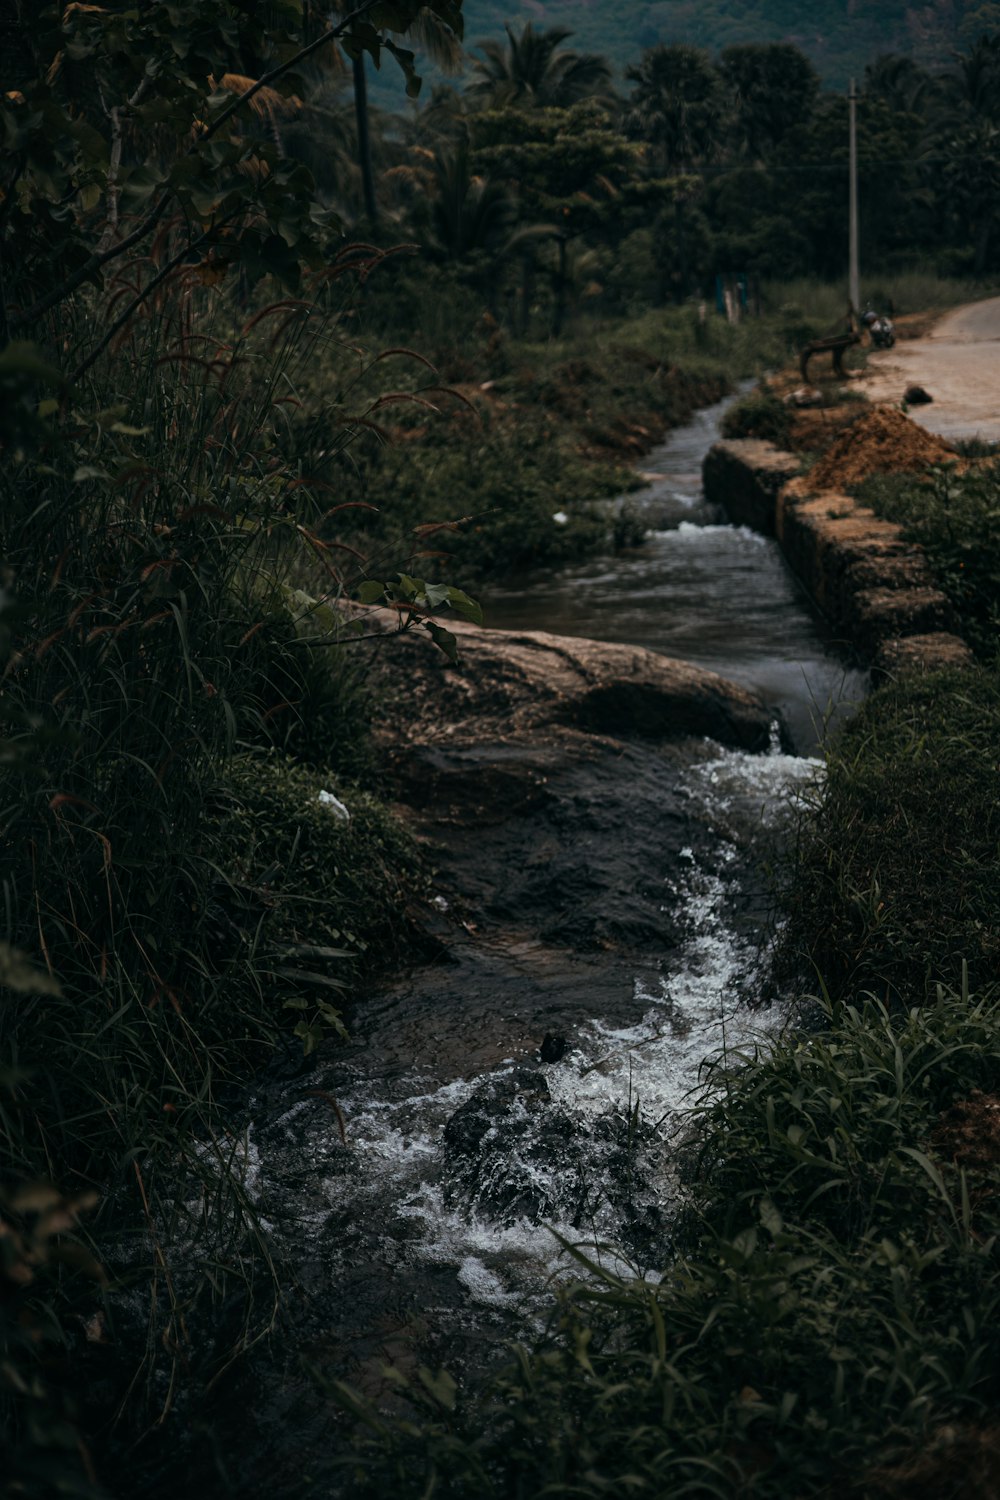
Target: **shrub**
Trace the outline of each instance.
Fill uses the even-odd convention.
[[[996,794],[996,747],[1000,740],[1000,681],[989,671],[964,669],[903,678],[874,692],[828,752],[826,780],[813,815],[804,827],[787,940],[790,949],[805,956],[835,990],[845,984],[870,988],[880,995],[920,995],[933,981],[954,979],[964,956],[976,984],[995,976],[1000,948],[1000,806]]]
[[[324,1023],[342,1030],[338,1006],[350,996],[359,975],[387,967],[405,948],[412,931],[406,908],[425,882],[413,841],[372,795],[274,752],[240,756],[231,761],[215,799],[210,823],[212,855],[228,875],[220,895],[225,903],[212,911],[222,940],[252,956],[263,1011],[276,1019],[282,1007],[299,1015],[296,1031],[310,1051],[320,1039]],[[237,971],[238,984],[245,985],[246,977]]]
[[[993,464],[974,468],[962,475],[951,467],[923,479],[907,475],[873,478],[860,487],[859,494],[879,515],[902,524],[905,537],[919,542],[925,551],[937,581],[959,615],[962,632],[979,657],[986,662],[996,661],[1000,639],[1000,471]]]
[[[761,384],[753,391],[731,406],[727,411],[722,423],[722,433],[725,438],[756,438],[768,440],[779,446],[788,447],[791,438],[792,420],[790,411],[783,401],[765,385]]]

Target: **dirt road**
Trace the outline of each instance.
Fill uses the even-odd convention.
[[[959,308],[941,318],[928,336],[900,343],[891,351],[870,351],[864,388],[871,401],[899,403],[908,384],[920,384],[934,398],[931,405],[910,407],[909,415],[929,430],[952,440],[977,436],[1000,442],[1000,296]]]

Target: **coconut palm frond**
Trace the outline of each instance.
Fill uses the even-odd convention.
[[[250,110],[261,118],[275,115],[287,118],[294,117],[302,109],[302,100],[296,95],[285,96],[266,86],[257,91],[248,102]],[[214,90],[240,95],[255,86],[256,80],[248,76],[234,73],[225,73],[218,79],[210,76],[209,83]]]

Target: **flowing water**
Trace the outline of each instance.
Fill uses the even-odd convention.
[[[522,819],[523,845],[504,844],[504,828],[474,829],[472,851],[443,869],[437,902],[447,931],[447,954],[357,1007],[350,1042],[305,1063],[291,1057],[260,1082],[239,1145],[246,1185],[288,1278],[284,1381],[300,1393],[307,1383],[293,1372],[300,1355],[384,1399],[383,1365],[442,1361],[458,1374],[481,1369],[504,1340],[531,1335],[551,1303],[550,1281],[568,1272],[559,1238],[604,1246],[598,1253],[624,1273],[655,1278],[667,1252],[671,1212],[677,1200],[676,1145],[708,1059],[766,1043],[785,1016],[780,1003],[760,1004],[761,922],[769,901],[762,849],[773,857],[787,803],[816,778],[815,749],[823,720],[861,698],[865,682],[831,651],[771,541],[726,524],[701,497],[700,463],[716,434],[721,407],[702,412],[649,459],[651,483],[641,502],[655,529],[644,547],[495,590],[487,601],[491,623],[639,643],[710,666],[760,691],[784,716],[797,751],[751,755],[702,741],[675,746],[624,746],[614,760],[552,771],[544,804]],[[283,1407],[271,1397],[250,1400],[261,1441],[282,1448]],[[323,1447],[328,1419],[319,1410],[310,1440],[298,1411],[297,1439]],[[461,898],[475,887],[479,931],[461,922]]]
[[[508,586],[491,590],[487,602],[489,623],[496,627],[543,630],[644,646],[702,665],[756,690],[781,713],[799,750],[815,749],[825,725],[864,693],[864,675],[847,667],[815,619],[773,541],[746,528],[727,525],[718,510],[705,502],[701,484],[701,462],[718,435],[718,421],[728,402],[701,411],[645,462],[649,488],[629,500],[652,528],[643,546],[548,573],[529,575]]]

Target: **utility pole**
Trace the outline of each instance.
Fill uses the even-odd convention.
[[[856,112],[857,94],[853,77],[850,82],[849,101],[849,299],[855,316],[860,316],[859,239],[857,173],[857,145]]]

